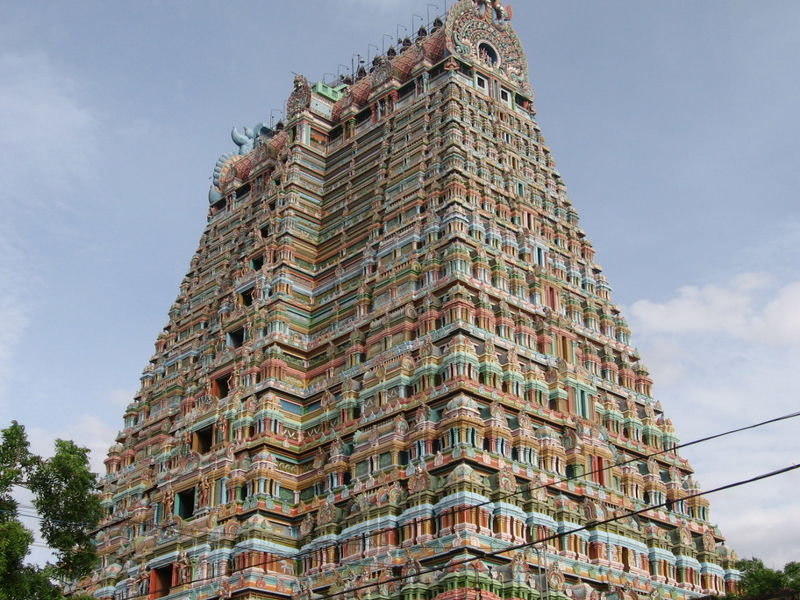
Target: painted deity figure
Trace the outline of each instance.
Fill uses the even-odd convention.
[[[532,421],[530,417],[525,411],[521,411],[518,416],[519,428],[524,431],[531,431],[532,427]]]
[[[424,422],[429,420],[430,414],[430,407],[426,404],[421,404],[417,410],[415,418],[417,424]]]
[[[142,568],[138,574],[134,583],[135,589],[135,593],[142,595],[146,595],[149,593],[150,575],[149,571]]]
[[[169,516],[173,513],[175,494],[173,489],[170,487],[165,491],[163,505],[164,503],[164,510],[165,516]]]
[[[514,556],[511,565],[511,570],[513,581],[523,581],[527,572],[528,566],[527,560],[522,552],[517,552]]]
[[[200,478],[199,489],[199,506],[203,507],[208,505],[210,498],[210,483],[208,478],[205,474]]]
[[[182,551],[175,565],[175,568],[177,572],[177,579],[179,584],[188,584],[191,580],[191,564],[186,553]]]

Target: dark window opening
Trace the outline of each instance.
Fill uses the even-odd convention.
[[[228,395],[230,390],[229,385],[230,374],[227,374],[214,380],[213,390],[217,399],[225,398]]]
[[[242,305],[247,306],[251,306],[253,303],[253,289],[251,288],[241,293],[241,301]]]
[[[407,96],[415,91],[416,85],[416,81],[411,81],[411,82],[401,87],[398,91],[398,101],[402,100]]]
[[[211,205],[211,215],[215,215],[222,211],[224,211],[226,207],[226,201],[224,198]]]
[[[271,233],[269,225],[264,225],[266,226],[261,227],[259,231],[262,238],[267,238],[270,234]]]
[[[194,431],[193,449],[200,454],[204,454],[209,452],[213,444],[213,425],[208,426],[195,432]]]
[[[188,519],[194,514],[195,506],[195,488],[191,488],[183,491],[177,494],[177,501],[176,503],[177,515],[184,519]]]
[[[244,197],[250,192],[250,184],[244,184],[236,190],[237,199],[241,200]]]
[[[371,111],[369,108],[362,111],[356,115],[356,125],[360,125],[361,123],[365,122],[370,119],[371,115]]]
[[[401,451],[399,454],[399,464],[404,466],[408,464],[409,460],[409,453],[406,451]]]
[[[244,328],[239,328],[235,330],[228,333],[228,345],[234,348],[238,348],[242,346],[245,340],[245,332]]]
[[[484,42],[479,45],[478,50],[479,57],[492,65],[496,65],[498,61],[498,56],[496,50],[489,44]]]
[[[151,597],[159,598],[168,595],[171,589],[173,565],[171,564],[163,567],[159,567],[154,569],[155,574],[153,580],[151,580],[154,585],[154,589],[151,590]]]
[[[442,64],[440,64],[435,67],[429,72],[430,76],[431,80],[432,79],[444,72],[444,68]]]
[[[264,263],[264,258],[262,254],[258,256],[251,259],[251,266],[253,270],[258,271],[263,267]],[[263,237],[263,232],[262,235]]]

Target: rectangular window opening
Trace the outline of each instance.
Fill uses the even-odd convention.
[[[211,205],[211,215],[215,215],[225,210],[226,208],[226,199],[223,198]]]
[[[153,569],[153,575],[151,581],[151,597],[158,598],[168,595],[170,592],[172,580],[173,563],[169,565]]]
[[[188,519],[193,516],[195,508],[195,488],[192,487],[177,494],[177,501],[176,503],[177,513],[175,513],[183,519]]]
[[[243,306],[251,306],[253,303],[253,287],[241,293],[241,302]]]
[[[214,380],[213,391],[217,399],[224,398],[228,396],[230,390],[229,385],[230,374],[227,374]]]
[[[242,346],[245,340],[245,331],[243,327],[232,331],[228,333],[228,345],[234,348],[238,348]],[[252,296],[251,301],[252,303]]]
[[[201,454],[204,454],[210,452],[213,442],[213,425],[210,425],[195,432],[193,436],[193,450]]]

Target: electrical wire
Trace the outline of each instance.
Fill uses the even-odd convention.
[[[599,521],[594,521],[590,524],[531,542],[515,546],[511,546],[493,553],[486,553],[483,557],[501,554],[508,551],[531,546],[593,527],[612,522],[619,519],[644,513],[650,510],[666,506],[673,501],[668,501],[656,504],[605,520]],[[800,411],[757,423],[730,430],[674,446],[667,450],[657,451],[645,457],[653,456],[718,438],[784,420],[800,416]],[[729,484],[703,492],[703,491],[681,497],[684,500],[729,489],[771,477],[800,468],[800,463],[788,467]],[[272,558],[249,565],[249,568],[266,566],[287,560],[294,560],[327,549],[341,546],[343,542],[337,543],[290,555]],[[541,485],[527,491],[531,491],[574,479],[565,477],[564,479]],[[366,585],[362,587],[370,587],[376,585],[382,585],[406,578],[400,577]],[[189,580],[186,584],[207,581],[215,577],[206,577]],[[470,506],[470,509],[496,502],[492,501]],[[335,594],[314,599],[321,600],[346,592],[338,592]],[[600,472],[619,465],[615,464],[595,471]],[[619,464],[625,464],[642,459],[633,458]],[[428,520],[441,518],[446,513],[444,512]],[[137,596],[128,596],[129,600],[134,598],[147,596],[141,594]],[[362,588],[354,588],[346,591],[349,593]],[[514,492],[507,495],[509,497],[520,492]],[[189,540],[195,537],[186,535]],[[432,572],[439,569],[433,569],[425,572]],[[469,562],[477,558],[462,561]],[[458,511],[464,511],[462,506]]]
[[[724,431],[670,447],[637,457],[630,458],[587,472],[580,476],[581,479],[618,467],[637,462],[695,445],[716,439],[800,416],[800,410],[756,423]],[[526,492],[532,492],[549,487],[579,479],[578,477],[561,477],[545,483],[540,483],[533,487],[529,484],[513,492],[507,492],[495,500],[490,500],[471,505],[470,509],[479,508],[520,495]],[[289,559],[298,559],[333,548],[339,549],[346,541],[339,541],[335,543],[313,548],[293,554],[271,559],[263,566]],[[416,525],[430,522],[434,523],[443,517],[455,515],[465,509],[456,507],[442,511],[436,515],[415,520]],[[364,534],[364,541],[385,532],[381,531]],[[197,535],[184,534],[182,541],[194,540]],[[203,533],[215,533],[209,529],[203,529]]]
[[[500,555],[507,552],[526,548],[555,539],[619,520],[638,515],[650,510],[666,506],[673,501],[668,500],[663,502],[602,520],[593,521],[589,524],[541,538],[534,541],[510,546],[500,550],[485,553],[481,556],[448,563],[446,567],[450,568],[486,558]],[[730,489],[786,473],[800,468],[800,462],[789,466],[724,485],[709,490],[688,495],[681,498],[684,500],[711,494]],[[371,587],[404,580],[410,577],[416,577],[420,575],[439,571],[441,568],[431,568],[426,570],[422,570],[412,575],[402,575],[378,582],[369,583],[340,592],[319,596],[314,600],[326,600],[345,593],[351,593]]]
[[[800,410],[756,423],[736,428],[683,443],[638,457],[634,457],[582,474],[583,478],[634,462],[644,460],[683,448],[695,445],[737,433],[753,429],[800,416]],[[514,492],[508,492],[496,500],[487,501],[469,506],[470,510],[493,504],[498,501],[502,501],[525,492],[530,492],[567,482],[576,480],[576,477],[564,477],[548,483],[543,483],[533,487],[525,486]],[[252,566],[266,566],[286,560],[296,560],[333,548],[339,549],[346,541],[338,542],[314,548],[284,556],[271,558]],[[454,507],[431,517],[427,517],[414,521],[417,525],[428,522],[435,522],[443,517],[453,515],[464,511],[463,507]],[[197,536],[196,531],[191,534],[182,534],[180,542],[195,540]],[[377,531],[362,535],[362,543],[366,542],[368,538],[384,533],[384,531]],[[73,521],[55,520],[60,523],[82,525],[89,525],[89,523]],[[20,516],[42,520],[40,515],[21,514]],[[217,533],[212,529],[204,529],[203,533]]]
[[[446,564],[449,568],[494,556],[498,556],[507,552],[530,547],[582,531],[622,519],[638,515],[653,509],[667,506],[671,501],[663,502],[601,520],[593,521],[589,524],[524,543],[510,546],[500,550],[482,553],[482,555]],[[713,489],[684,496],[682,500],[707,495],[741,486],[789,472],[800,468],[800,463],[727,484]],[[440,571],[441,567],[423,569],[412,575],[402,575],[390,578],[382,581],[369,583],[331,594],[317,596],[313,600],[325,600],[344,594],[350,594],[368,588],[404,580],[409,578]],[[164,589],[156,589],[143,594],[127,595],[127,600],[149,597],[153,594],[162,593]],[[189,580],[180,585],[185,585],[209,581],[220,576],[208,576]],[[249,568],[264,566],[270,562],[251,564]],[[279,560],[285,560],[293,558],[287,555]]]

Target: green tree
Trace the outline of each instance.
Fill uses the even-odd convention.
[[[773,593],[787,588],[800,591],[800,563],[794,562],[787,563],[782,571],[766,567],[761,559],[752,558],[738,561],[736,567],[742,572],[742,578],[739,587],[739,595],[748,596]]]
[[[97,524],[102,514],[99,499],[95,492],[96,476],[90,472],[87,449],[79,447],[70,441],[56,440],[54,457],[44,459],[31,453],[23,425],[14,422],[1,432],[0,447],[0,600],[60,600],[62,596],[58,583],[72,580],[87,575],[97,561],[90,532]],[[32,533],[19,521],[18,504],[12,494],[14,486],[27,487],[33,494],[33,503],[41,518],[41,531],[44,539],[55,554],[56,561],[43,567],[29,565],[24,562],[34,538]]]
[[[787,579],[787,586],[792,589],[796,590],[800,590],[800,562],[791,561],[784,566],[784,573]]]

